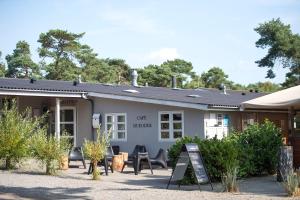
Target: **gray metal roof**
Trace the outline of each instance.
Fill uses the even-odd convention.
[[[42,80],[38,80],[33,83],[31,83],[29,79],[0,78],[0,89],[7,90],[7,89],[22,90],[47,91],[82,93],[87,93],[92,92],[96,93],[122,96],[143,98],[159,100],[165,100],[177,102],[200,104],[212,106],[222,106],[226,107],[235,106],[239,106],[242,102],[256,98],[265,95],[265,93],[261,93],[227,90],[227,94],[224,94],[222,90],[202,88],[198,89],[177,89],[158,87],[137,87],[126,85],[114,85],[94,83],[80,83],[74,86],[73,81]],[[130,93],[123,90],[135,90],[139,93]],[[188,96],[190,95],[195,97]]]

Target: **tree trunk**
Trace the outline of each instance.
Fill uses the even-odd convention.
[[[10,169],[11,167],[11,158],[8,158],[7,156],[6,161],[5,169]]]
[[[46,174],[49,175],[51,174],[51,163],[48,159],[46,162]]]

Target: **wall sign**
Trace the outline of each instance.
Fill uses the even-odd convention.
[[[151,128],[152,126],[152,124],[150,123],[145,122],[147,121],[147,119],[146,115],[140,115],[136,117],[136,120],[137,122],[133,124],[133,128]]]
[[[197,180],[199,188],[200,190],[200,183],[210,183],[210,184],[213,191],[213,187],[203,162],[202,156],[197,144],[191,143],[187,144],[184,144],[182,147],[181,153],[174,169],[168,183],[167,188],[167,190],[171,181],[179,181],[183,179],[185,173],[188,166],[189,162],[191,162],[193,170]]]

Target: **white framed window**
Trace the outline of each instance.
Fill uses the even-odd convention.
[[[159,124],[158,122],[159,132],[159,140],[162,141],[170,140],[174,140],[178,138],[182,138],[184,135],[183,130],[184,132],[184,112],[182,111],[160,111],[158,114]]]
[[[116,141],[127,141],[127,114],[125,113],[107,113],[109,114],[105,114],[105,130],[106,132],[111,131],[111,140]]]
[[[229,116],[227,114],[219,113],[209,113],[209,116],[206,126],[211,127],[228,127],[229,125]]]
[[[61,138],[64,137],[68,138],[73,146],[76,146],[76,107],[70,106],[64,106],[60,108],[60,136]],[[53,110],[51,113],[50,121],[51,119],[51,127],[50,132],[53,133],[55,132],[55,115]],[[63,132],[66,132],[67,135],[62,135]]]

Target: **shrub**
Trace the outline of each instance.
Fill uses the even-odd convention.
[[[171,147],[168,153],[168,156],[171,162],[172,167],[174,168],[180,153],[182,145],[188,143],[196,143],[201,151],[204,161],[206,167],[209,175],[212,180],[221,180],[222,174],[225,173],[227,168],[232,166],[236,166],[237,162],[238,152],[235,147],[235,141],[233,140],[225,139],[219,140],[215,138],[211,139],[202,140],[197,137],[193,138],[189,137],[184,137],[183,139],[177,140],[175,144]],[[192,167],[190,163],[186,172],[185,177],[182,184],[197,183],[193,172],[192,171]]]
[[[300,184],[299,180],[299,176],[292,171],[291,173],[287,175],[287,180],[284,182],[285,188],[288,194],[288,196],[298,196],[300,195],[300,191],[299,184]]]
[[[64,137],[62,137],[59,139],[52,135],[47,136],[47,132],[46,127],[44,127],[37,130],[36,134],[33,135],[32,139],[31,148],[32,156],[38,160],[39,160],[43,163],[42,164],[46,166],[46,174],[51,175],[55,174],[62,156],[70,149],[70,143],[68,139]]]
[[[93,167],[93,171],[92,176],[93,180],[95,180],[99,179],[100,172],[99,171],[97,167],[97,163],[104,158],[107,148],[109,145],[109,139],[108,139],[110,134],[104,134],[106,133],[101,134],[100,130],[100,126],[97,130],[97,137],[96,141],[91,141],[85,140],[84,145],[84,150],[85,154],[91,161]]]
[[[256,124],[248,126],[247,129],[236,137],[240,155],[239,158],[240,167],[239,165],[240,176],[247,176],[260,175],[264,173],[272,174],[276,172],[276,169],[278,161],[278,153],[282,144],[282,136],[279,129],[270,121],[266,120],[263,124]]]
[[[238,172],[238,168],[235,166],[231,166],[233,167],[228,167],[226,172],[223,176],[222,178],[222,182],[224,189],[225,192],[238,192],[237,178]]]
[[[15,167],[15,163],[16,164],[21,161],[21,159],[29,155],[29,151],[30,137],[37,128],[38,130],[39,126],[40,118],[31,118],[31,113],[28,108],[23,112],[19,114],[15,99],[14,101],[13,99],[10,105],[7,100],[2,111],[2,116],[0,116],[0,159],[5,159],[5,168],[8,169]]]

